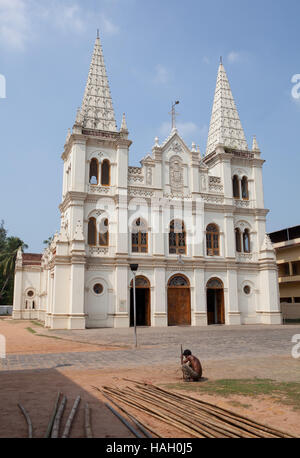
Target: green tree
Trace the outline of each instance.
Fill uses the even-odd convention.
[[[44,240],[43,243],[43,244],[48,246],[48,248],[51,244],[54,238],[54,235],[51,236],[47,238],[49,239]]]
[[[3,220],[0,227],[0,303],[12,304],[13,300],[13,293],[14,277],[15,263],[18,250],[20,248],[23,250],[29,247],[18,237],[7,237],[7,232],[4,226]]]

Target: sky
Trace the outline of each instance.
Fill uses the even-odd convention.
[[[97,30],[99,29],[118,127],[125,112],[132,145],[130,149],[130,165],[136,165],[151,149],[157,135],[161,143],[168,136],[170,128],[170,110],[172,101],[179,100],[177,124],[178,130],[187,144],[196,143],[204,155],[220,56],[222,57],[249,146],[255,134],[264,160],[264,182],[265,204],[270,210],[267,220],[267,232],[300,224],[299,199],[300,141],[300,90],[296,84],[300,79],[299,0],[216,0],[212,2],[199,0],[21,0],[0,0],[0,150],[1,154],[0,177],[0,220],[4,220],[8,233],[19,237],[30,246],[28,251],[39,252],[43,249],[43,242],[60,228],[58,206],[61,201],[63,163],[61,157],[68,129],[74,124],[77,109],[81,104]]]

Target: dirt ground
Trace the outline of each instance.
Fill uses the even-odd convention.
[[[0,437],[27,437],[27,425],[17,405],[22,404],[29,413],[32,420],[34,437],[44,437],[58,391],[64,393],[68,399],[62,422],[61,432],[77,395],[81,396],[81,403],[71,431],[71,437],[85,437],[84,426],[84,406],[87,401],[91,409],[93,437],[109,437],[113,438],[134,437],[127,429],[104,405],[105,399],[100,392],[96,391],[93,387],[110,386],[120,387],[134,385],[123,378],[156,384],[183,383],[180,369],[171,365],[157,365],[124,369],[112,368],[94,369],[79,369],[72,367],[64,367],[53,369],[22,370],[14,371],[0,371]],[[213,394],[191,394],[201,399],[249,417],[294,435],[300,438],[300,411],[276,401],[270,396],[244,396],[232,395],[225,398]],[[13,354],[76,352],[112,350],[101,346],[42,337],[33,334],[25,328],[32,327],[38,334],[38,327],[28,322],[11,322],[0,320],[0,332],[7,337],[7,352]],[[129,409],[135,416],[156,431],[163,437],[168,438],[192,437],[185,433],[137,411]],[[223,374],[218,361],[203,361],[204,375],[210,380],[222,378]],[[235,377],[234,367],[232,363],[231,379]]]

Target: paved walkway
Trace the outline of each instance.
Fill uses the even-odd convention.
[[[64,340],[60,340],[62,352],[58,353],[38,354],[8,354],[6,359],[0,360],[0,370],[14,370],[45,369],[61,367],[86,368],[102,369],[107,368],[136,367],[140,366],[178,364],[180,347],[181,342],[185,348],[189,348],[204,361],[223,360],[239,360],[239,364],[244,365],[248,358],[265,358],[288,357],[297,372],[300,365],[300,359],[296,360],[291,357],[291,351],[293,344],[291,340],[293,335],[300,334],[300,325],[291,325],[289,326],[213,326],[206,328],[183,327],[169,328],[138,328],[138,337],[140,345],[138,349],[133,349],[133,329],[104,329],[77,331],[56,331],[42,330],[44,334],[59,336],[64,339],[93,343],[115,346],[119,346],[121,350],[101,351],[100,346],[98,351],[64,352],[64,345],[69,344]]]

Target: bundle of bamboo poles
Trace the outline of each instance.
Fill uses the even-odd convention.
[[[113,387],[102,387],[101,391],[105,395],[130,407],[145,413],[178,429],[187,433],[191,436],[199,438],[290,438],[294,436],[255,421],[249,418],[192,397],[168,391],[154,385],[138,383],[133,387],[128,386],[122,389]]]

